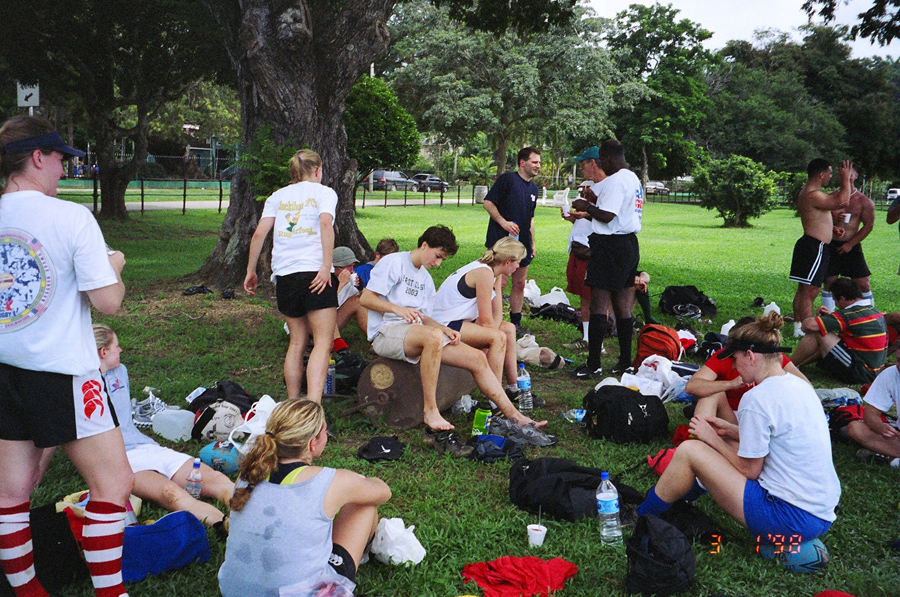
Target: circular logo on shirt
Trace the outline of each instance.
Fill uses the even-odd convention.
[[[22,328],[36,321],[46,309],[54,293],[53,268],[44,248],[39,242],[24,231],[16,229],[0,229],[0,334]]]

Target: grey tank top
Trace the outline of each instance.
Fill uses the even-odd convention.
[[[324,496],[336,473],[335,469],[324,468],[308,480],[290,485],[280,485],[264,482],[257,485],[242,510],[231,513],[229,534],[226,545],[225,559],[218,573],[220,589],[224,597],[266,596],[277,597],[279,588],[303,581],[310,582],[340,577],[328,563],[332,548],[332,520],[325,515],[323,508]]]

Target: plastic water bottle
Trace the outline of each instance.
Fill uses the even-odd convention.
[[[585,415],[585,409],[571,409],[562,413],[562,417],[568,421],[572,423],[580,423],[583,419]]]
[[[328,367],[327,372],[325,387],[324,393],[330,395],[335,393],[335,387],[336,365],[334,359],[330,359]]]
[[[622,533],[619,515],[619,503],[617,490],[609,479],[608,471],[601,472],[601,482],[597,490],[596,496],[601,538],[601,544],[610,545],[622,543]]]
[[[201,494],[202,482],[202,476],[200,468],[201,461],[200,458],[195,458],[192,469],[189,472],[186,478],[185,490],[195,499],[199,499]]]
[[[531,388],[531,380],[530,375],[525,368],[524,363],[519,363],[519,373],[518,371],[517,383],[519,394],[519,408],[520,412],[532,411],[533,407],[533,400]]]
[[[492,416],[492,412],[485,403],[479,402],[475,413],[473,422],[472,435],[480,435],[489,433],[490,423]]]

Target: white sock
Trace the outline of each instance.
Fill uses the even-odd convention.
[[[589,338],[588,335],[589,321],[584,321],[582,322],[583,332],[583,339],[587,342]]]
[[[893,468],[900,468],[900,458],[895,458],[890,462],[890,466]]]
[[[864,292],[862,293],[862,297],[863,299],[867,299],[869,301],[870,305],[874,307],[874,301],[873,294],[870,290],[869,292]]]
[[[802,323],[794,321],[794,336],[797,337],[801,337],[805,334],[804,333],[801,328]]]
[[[834,311],[836,307],[833,297],[832,293],[829,291],[822,291],[821,296],[821,300],[822,306],[826,307],[830,311]]]

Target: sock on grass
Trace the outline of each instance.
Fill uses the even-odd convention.
[[[826,307],[830,311],[834,311],[836,307],[833,297],[832,293],[829,291],[822,291],[821,296],[821,300],[822,306]]]
[[[82,546],[86,563],[94,586],[96,597],[119,597],[127,595],[123,584],[121,567],[123,540],[126,512],[126,508],[112,503],[90,500],[85,508]]]
[[[511,311],[510,316],[510,322],[514,325],[519,326],[521,323],[522,313],[512,313]]]
[[[874,299],[873,294],[870,290],[869,292],[864,292],[861,294],[862,298],[868,300],[871,306],[875,307],[874,303]]]
[[[589,336],[588,340],[589,346],[589,352],[587,362],[588,369],[595,370],[601,366],[601,360],[603,340],[607,334],[609,323],[606,314],[591,314],[589,325]]]
[[[637,507],[637,514],[640,516],[646,514],[652,514],[658,516],[667,511],[671,508],[672,504],[665,502],[656,495],[655,486],[650,489],[644,502]]]
[[[333,341],[333,345],[332,352],[339,352],[343,350],[348,350],[349,346],[343,338],[338,338]]]
[[[589,339],[589,319],[588,321],[584,321],[582,322],[583,332],[583,339],[586,341],[590,340]]]
[[[16,506],[5,508],[0,508],[0,563],[8,581],[17,597],[49,597],[35,575],[32,541],[30,525],[30,502],[25,502]]]

